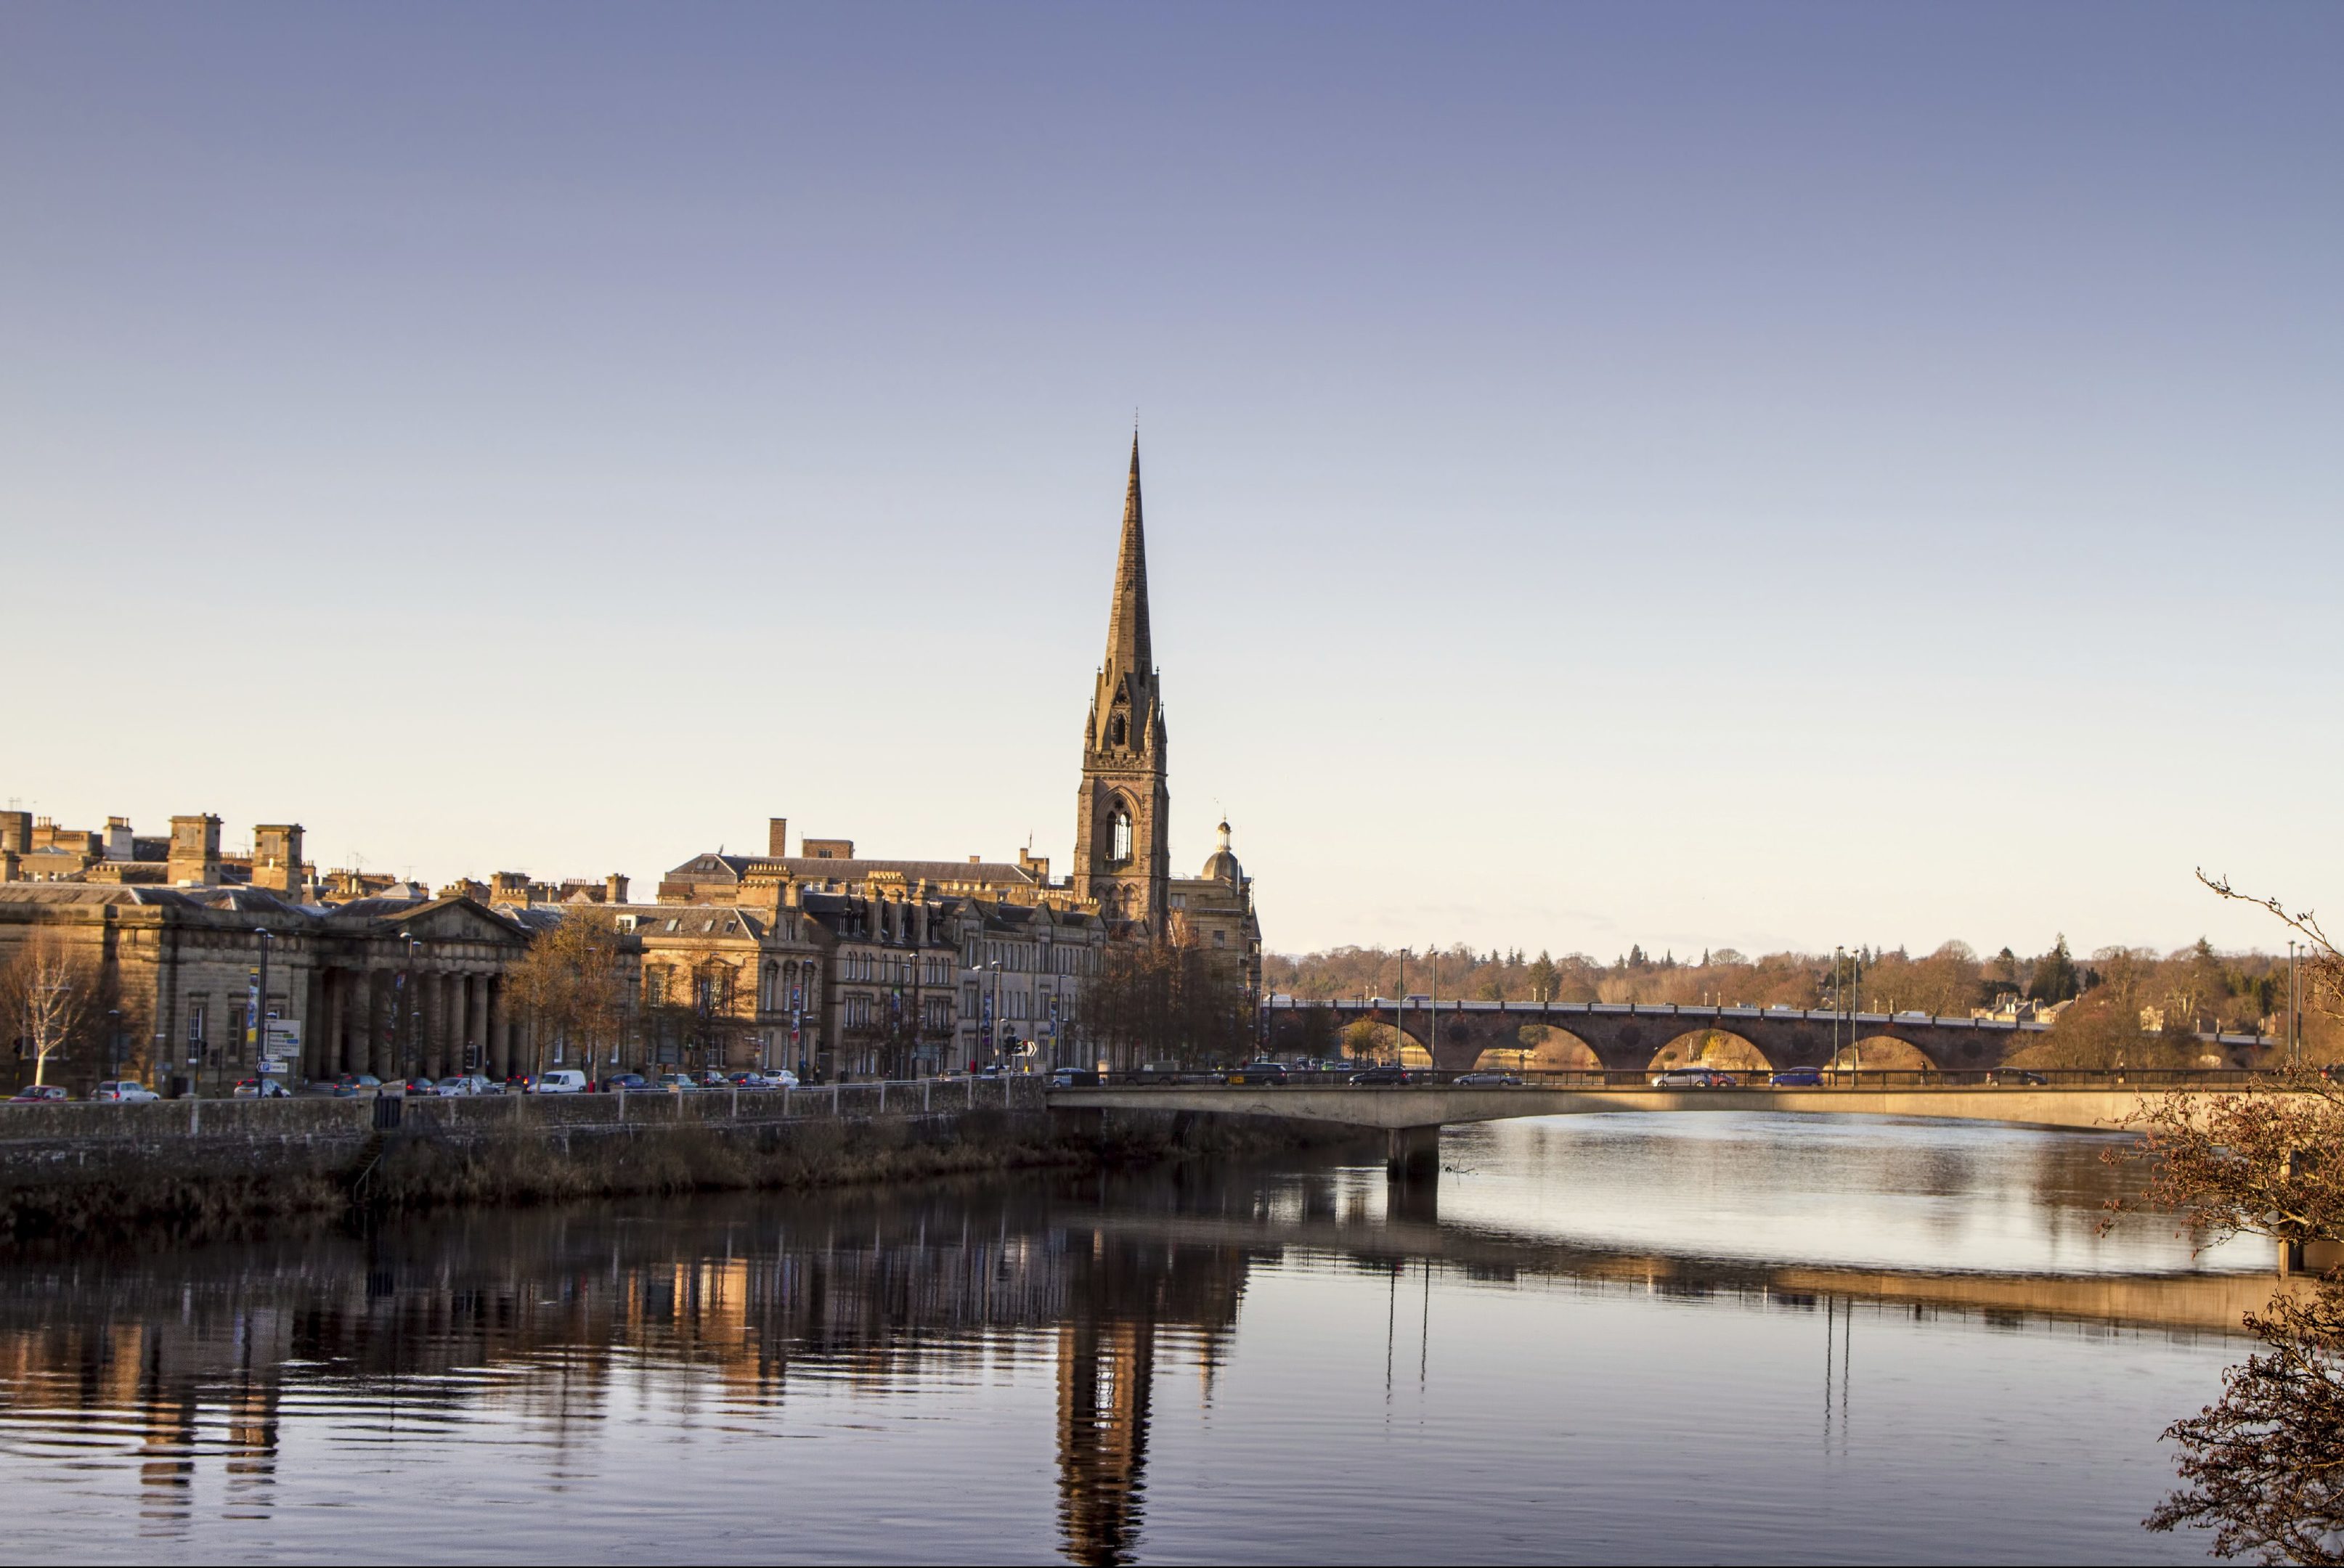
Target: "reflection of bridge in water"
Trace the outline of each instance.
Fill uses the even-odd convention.
[[[1773,1008],[1611,1003],[1531,1003],[1371,998],[1312,1001],[1280,996],[1268,1002],[1263,1013],[1272,1046],[1286,1050],[1312,1034],[1329,1040],[1344,1026],[1360,1020],[1395,1028],[1428,1053],[1434,1067],[1445,1070],[1470,1070],[1490,1051],[1511,1066],[1517,1055],[1537,1055],[1541,1065],[1643,1071],[1673,1044],[1696,1037],[1677,1059],[1697,1058],[1703,1043],[1740,1041],[1750,1056],[1774,1068],[1821,1066],[1853,1056],[1875,1068],[1990,1069],[2048,1031],[2048,1024],[1907,1013],[1843,1012]],[[2206,1036],[2210,1050],[2234,1053],[2261,1042],[2254,1035]],[[1536,1046],[1521,1037],[1526,1026],[1543,1030],[1549,1040]]]
[[[246,1245],[16,1261],[0,1303],[0,1432],[18,1452],[30,1438],[71,1444],[78,1465],[109,1444],[137,1467],[145,1513],[155,1522],[189,1516],[201,1465],[217,1465],[234,1508],[263,1515],[275,1504],[288,1425],[333,1416],[371,1429],[423,1415],[439,1424],[494,1412],[551,1438],[513,1451],[547,1450],[565,1468],[608,1427],[616,1390],[651,1362],[694,1374],[674,1398],[755,1409],[838,1385],[877,1393],[965,1380],[1008,1352],[1053,1368],[1060,1540],[1076,1562],[1129,1561],[1143,1522],[1153,1390],[1167,1364],[1192,1368],[1209,1386],[1223,1361],[1250,1271],[1288,1259],[1336,1258],[1373,1275],[1419,1269],[1501,1287],[1528,1281],[1730,1299],[1796,1312],[1854,1300],[1925,1311],[2225,1332],[2268,1295],[2269,1277],[2213,1274],[2021,1277],[1739,1261],[1587,1246],[1428,1218],[1431,1194],[1402,1188],[1393,1212],[1375,1200],[1388,1190],[1339,1171],[1263,1173],[1189,1167],[1175,1173],[802,1198],[747,1195],[666,1204],[450,1214],[362,1235],[320,1228]]]

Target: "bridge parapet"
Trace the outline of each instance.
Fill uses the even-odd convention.
[[[1288,997],[1269,999],[1262,1010],[1273,1042],[1315,1009],[1339,1024],[1364,1020],[1393,1027],[1427,1050],[1436,1069],[1468,1070],[1488,1052],[1511,1053],[1529,1050],[1519,1036],[1523,1026],[1537,1025],[1576,1040],[1605,1070],[1634,1070],[1649,1067],[1664,1046],[1688,1034],[1713,1034],[1741,1040],[1771,1068],[1819,1067],[1845,1060],[1843,1052],[1893,1040],[1933,1070],[1990,1069],[2049,1031],[2047,1023],[1922,1014],[1674,1004],[1433,1001],[1420,996],[1305,1001]],[[2268,1044],[2260,1037],[2203,1035],[2209,1047],[2234,1051]]]

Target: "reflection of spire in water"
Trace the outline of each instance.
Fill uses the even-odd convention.
[[[1154,1325],[1148,1321],[1100,1323],[1086,1319],[1061,1326],[1058,1332],[1058,1447],[1062,1529],[1067,1558],[1080,1564],[1111,1564],[1133,1562],[1139,1526],[1154,1346]]]
[[[275,1480],[278,1447],[280,1386],[272,1367],[255,1370],[248,1364],[245,1379],[237,1384],[227,1401],[227,1457],[225,1463],[227,1490],[237,1513],[249,1508],[258,1516],[264,1518]]]

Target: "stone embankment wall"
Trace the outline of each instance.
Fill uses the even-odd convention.
[[[1086,1161],[1105,1151],[1095,1129],[1065,1135],[1050,1117],[1037,1080],[840,1085],[783,1092],[490,1097],[452,1100],[175,1101],[126,1105],[78,1103],[0,1107],[0,1234],[84,1228],[116,1220],[209,1221],[355,1203],[379,1207],[851,1181]]]

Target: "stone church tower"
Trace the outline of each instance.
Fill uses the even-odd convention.
[[[1137,436],[1135,432],[1106,654],[1085,731],[1073,878],[1076,895],[1097,899],[1103,918],[1159,928],[1167,909],[1168,819],[1165,726],[1149,631]]]

